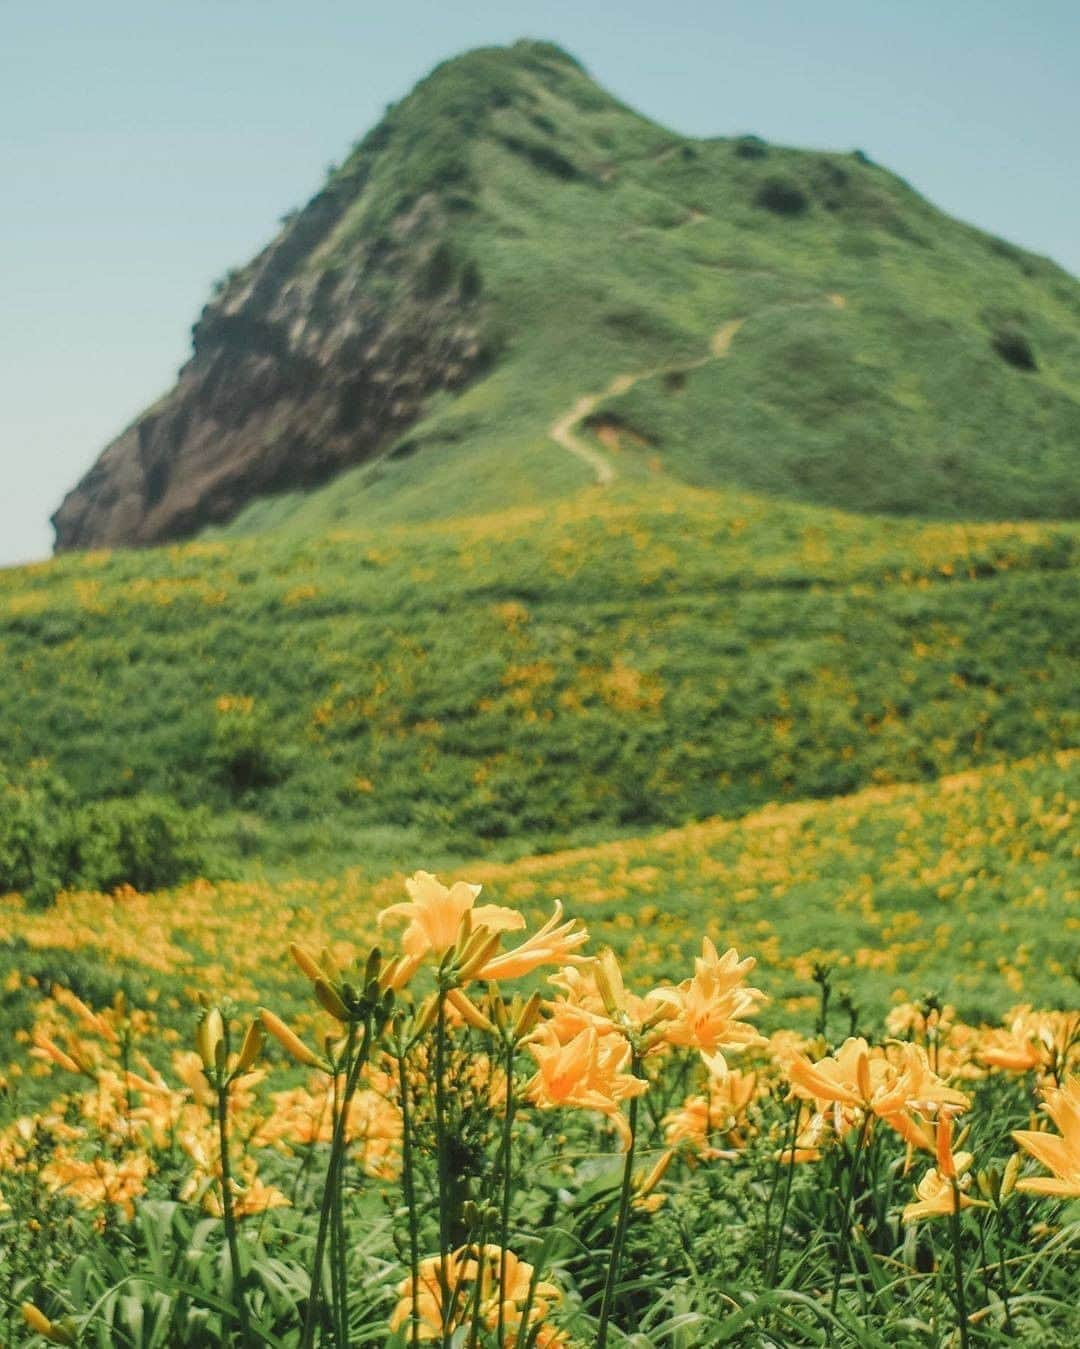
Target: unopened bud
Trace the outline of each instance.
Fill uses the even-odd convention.
[[[196,1045],[205,1070],[210,1075],[219,1068],[219,1054],[224,1054],[224,1042],[225,1030],[222,1015],[219,1008],[212,1006],[204,1014],[199,1021],[196,1032]]]
[[[296,943],[292,943],[289,947],[289,951],[295,963],[306,976],[314,981],[325,977],[324,972],[313,956],[303,947]]]
[[[240,1050],[234,1073],[241,1074],[249,1069],[261,1051],[264,1040],[264,1032],[262,1024],[257,1020],[253,1020],[249,1026]]]
[[[498,949],[501,939],[499,933],[491,933],[482,925],[477,931],[465,952],[458,967],[458,976],[463,982],[471,979],[494,955]]]
[[[434,1025],[438,1014],[438,997],[432,993],[420,1006],[414,1015],[413,1035],[418,1036],[424,1033]]]
[[[668,1149],[662,1154],[648,1174],[641,1180],[637,1187],[636,1192],[638,1198],[648,1197],[663,1178],[667,1171],[674,1155],[674,1149]]]
[[[614,952],[609,948],[604,948],[596,958],[592,971],[597,988],[608,1016],[613,1017],[620,1011],[619,1000],[616,990],[621,983],[621,976]]]
[[[1007,1199],[1015,1187],[1022,1162],[1022,1155],[1018,1152],[1011,1156],[1005,1166],[1000,1189],[1000,1201]]]
[[[322,1067],[322,1062],[319,1058],[282,1019],[268,1009],[262,1008],[259,1013],[260,1021],[265,1028],[294,1059],[307,1066]]]
[[[62,1345],[76,1345],[75,1333],[63,1324],[50,1321],[35,1305],[24,1301],[21,1305],[22,1316],[29,1329],[41,1335],[51,1343]]]
[[[350,1019],[346,1006],[338,992],[324,979],[320,977],[314,982],[314,989],[315,995],[321,1006],[332,1016],[339,1021],[345,1023]]]
[[[456,988],[449,991],[446,995],[447,1001],[459,1014],[469,1026],[487,1033],[494,1033],[495,1028],[491,1021],[476,1007],[461,989]]]
[[[515,1041],[521,1041],[534,1030],[538,1022],[542,1005],[542,998],[540,992],[534,992],[524,1005],[513,1028],[513,1037]]]

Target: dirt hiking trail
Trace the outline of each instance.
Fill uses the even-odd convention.
[[[617,473],[614,465],[608,456],[577,434],[577,430],[603,400],[625,394],[642,380],[669,374],[682,374],[727,357],[735,336],[753,314],[729,320],[715,330],[710,339],[708,354],[693,362],[647,368],[639,371],[616,375],[604,389],[595,393],[581,395],[572,406],[553,422],[549,429],[549,437],[563,449],[576,457],[593,471],[596,486],[606,487],[616,480]],[[818,299],[782,306],[772,306],[757,313],[773,312],[779,308],[788,309],[827,306],[842,310],[847,306],[844,295],[829,293]]]

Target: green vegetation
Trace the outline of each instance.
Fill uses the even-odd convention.
[[[291,533],[128,554],[73,556],[0,575],[0,642],[17,678],[0,689],[0,755],[13,766],[46,757],[83,802],[145,792],[212,809],[234,864],[245,857],[322,874],[359,860],[377,867],[529,852],[751,809],[770,800],[837,795],[865,784],[918,779],[1070,744],[1075,736],[1075,530],[1071,527],[891,523],[741,495],[617,485],[549,512],[518,511],[446,524],[300,538]]]
[[[142,890],[162,889],[221,866],[221,860],[207,846],[209,820],[201,809],[184,810],[171,800],[141,792],[123,797],[78,802],[68,783],[37,760],[12,778],[0,767],[0,892],[18,891],[34,904],[49,903],[60,889],[111,890],[127,884]]]

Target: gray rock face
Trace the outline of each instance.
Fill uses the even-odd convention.
[[[467,301],[437,265],[443,211],[436,197],[422,199],[374,241],[341,239],[341,225],[365,186],[364,163],[336,176],[249,266],[231,276],[217,297],[206,306],[193,331],[193,354],[172,390],[111,443],[53,516],[57,550],[146,545],[190,535],[208,523],[225,522],[255,496],[312,486],[385,450],[420,415],[430,394],[459,388],[486,363],[475,298]]]

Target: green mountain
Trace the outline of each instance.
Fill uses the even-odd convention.
[[[264,252],[226,278],[194,328],[194,350],[174,389],[112,444],[55,515],[58,549],[153,543],[217,526],[239,534],[286,522],[303,533],[338,524],[420,522],[568,496],[589,483],[733,487],[846,509],[959,518],[1075,517],[1080,506],[1080,284],[1051,263],[947,217],[866,156],[783,149],[753,138],[688,140],[648,121],[600,89],[570,56],[545,43],[475,51],[440,66],[370,132]]]

